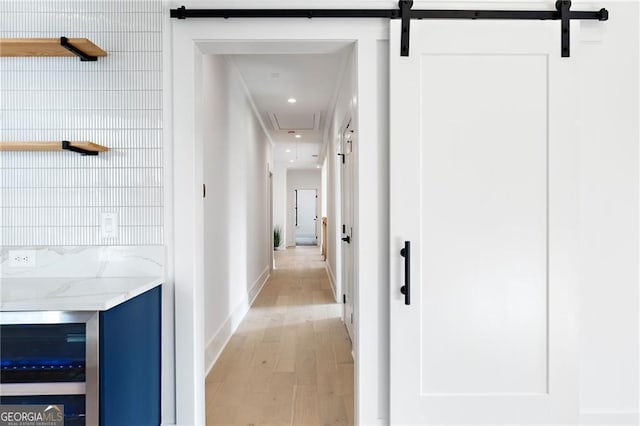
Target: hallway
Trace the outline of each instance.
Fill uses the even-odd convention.
[[[342,305],[335,303],[323,261],[318,247],[299,247],[275,252],[277,267],[221,355],[206,379],[206,415],[208,425],[326,425],[330,424],[353,425],[353,380],[354,370],[350,341],[340,317]]]

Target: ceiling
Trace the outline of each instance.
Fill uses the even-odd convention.
[[[323,137],[326,132],[327,118],[332,112],[349,49],[342,44],[326,49],[320,49],[315,53],[287,53],[230,55],[231,59],[235,63],[247,86],[262,121],[274,144],[274,163],[286,163],[289,168],[313,168],[320,164],[323,145]],[[287,102],[291,98],[296,99],[295,103]]]

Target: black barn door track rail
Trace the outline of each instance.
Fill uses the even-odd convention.
[[[399,9],[188,9],[184,6],[170,10],[170,16],[177,19],[198,18],[343,18],[377,18],[402,19],[400,56],[409,56],[410,23],[411,19],[446,19],[495,20],[561,20],[561,57],[570,57],[570,20],[593,20],[604,21],[608,20],[608,11],[603,8],[598,11],[570,11],[571,1],[567,0],[557,0],[555,10],[547,11],[541,10],[413,10],[413,0],[399,0]]]

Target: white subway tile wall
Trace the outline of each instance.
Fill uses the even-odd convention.
[[[109,54],[95,62],[82,62],[76,58],[50,58],[44,57],[0,58],[0,141],[90,141],[109,147],[112,151],[98,156],[84,156],[69,152],[0,152],[0,246],[158,245],[163,243],[162,66],[162,4],[160,0],[138,1],[58,1],[2,0],[0,4],[0,38],[87,37]],[[103,211],[118,213],[119,232],[117,238],[101,238],[100,215]]]

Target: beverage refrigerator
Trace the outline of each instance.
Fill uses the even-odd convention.
[[[36,312],[0,312],[0,404],[22,405],[27,404],[47,404],[64,406],[64,425],[69,426],[99,425],[98,394],[99,365],[98,312],[80,312],[38,311]]]

